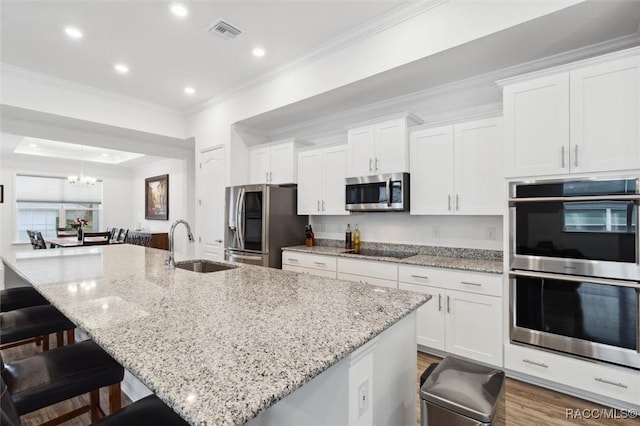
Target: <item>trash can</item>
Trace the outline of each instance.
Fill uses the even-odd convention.
[[[505,373],[501,370],[483,366],[449,356],[440,362],[431,364],[423,373],[420,380],[421,412],[421,426],[471,426],[498,425],[503,426],[505,422],[504,409],[504,387]]]

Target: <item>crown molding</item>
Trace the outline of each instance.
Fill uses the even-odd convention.
[[[184,119],[185,115],[182,110],[168,107],[158,104],[119,94],[79,83],[52,76],[4,63],[0,63],[0,73],[4,74],[6,72],[13,73],[30,79],[37,80],[47,84],[61,86],[66,89],[90,93],[105,98],[135,106],[170,114]]]
[[[451,0],[428,0],[424,1],[411,1],[404,5],[395,8],[380,16],[358,26],[349,32],[344,33],[285,63],[241,85],[235,87],[215,97],[185,110],[185,115],[192,115],[221,102],[240,92],[256,87],[299,69],[381,32],[450,1]]]

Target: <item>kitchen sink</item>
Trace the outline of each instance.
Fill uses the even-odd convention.
[[[196,260],[184,261],[176,262],[176,268],[187,270],[200,273],[208,273],[221,271],[238,268],[237,266],[233,266],[226,264],[205,260]]]

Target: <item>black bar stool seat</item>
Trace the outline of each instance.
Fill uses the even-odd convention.
[[[171,408],[166,405],[155,395],[150,395],[139,400],[134,403],[123,408],[115,413],[104,418],[93,424],[95,426],[137,426],[146,424],[157,426],[186,426],[189,424],[175,413]]]
[[[64,331],[74,329],[75,325],[59,311],[51,305],[43,305],[13,310],[13,311],[0,313],[0,344],[4,345],[15,342],[36,337]]]
[[[25,287],[17,287],[0,290],[0,312],[6,312],[27,307],[43,305],[48,305],[49,303],[34,287],[23,286]]]
[[[92,340],[88,340],[71,345],[58,348],[6,364],[2,362],[2,378],[5,383],[16,413],[20,416],[79,395],[92,392],[92,403],[96,401],[97,405],[75,409],[74,416],[92,410],[92,419],[97,420],[93,414],[100,410],[98,388],[110,386],[110,399],[117,399],[117,404],[111,408],[115,411],[120,408],[120,383],[124,376],[124,369]],[[115,388],[117,394],[111,395],[111,390]],[[93,397],[95,392],[97,401]]]

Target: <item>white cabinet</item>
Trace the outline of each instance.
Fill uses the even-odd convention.
[[[412,132],[410,138],[410,168],[412,180],[411,190],[411,214],[439,214],[497,215],[502,214],[506,188],[503,181],[502,160],[503,145],[502,140],[502,118],[496,117],[449,126],[423,129]]]
[[[342,279],[374,285],[394,288],[398,288],[398,265],[394,263],[346,258],[338,258],[337,269],[337,275],[338,279]]]
[[[253,148],[249,150],[249,183],[254,184],[268,183],[276,185],[279,184],[296,183],[297,173],[297,148],[308,144],[302,141],[294,139],[290,139],[285,142],[279,142],[266,146]]]
[[[348,129],[347,134],[348,139],[347,148],[347,177],[356,177],[377,174],[404,172],[408,171],[408,137],[407,130],[409,125],[421,122],[418,118],[410,114],[406,114],[402,116],[378,122],[369,123]]]
[[[505,173],[507,177],[518,177],[622,170],[640,168],[640,61],[637,52],[632,56],[609,60],[599,59],[577,65],[572,70],[512,83],[507,82],[503,92],[505,127]]]
[[[285,250],[282,253],[282,269],[284,270],[331,278],[336,278],[337,261],[335,256],[329,256]]]
[[[301,152],[298,155],[298,215],[347,215],[345,208],[346,145],[341,145]]]
[[[498,366],[502,366],[503,359],[502,352],[502,275],[461,271],[450,271],[437,268],[403,265],[399,265],[399,288],[431,294],[433,299],[418,309],[417,342],[424,346]]]

